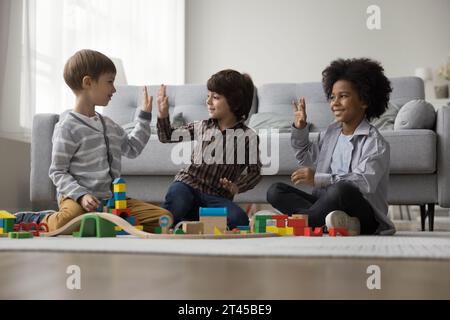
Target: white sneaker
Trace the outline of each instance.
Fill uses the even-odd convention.
[[[346,228],[350,236],[360,235],[360,222],[358,218],[350,216],[343,211],[336,210],[329,213],[326,217],[326,223],[327,229],[332,228]]]

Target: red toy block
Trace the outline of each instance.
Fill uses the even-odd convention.
[[[42,229],[43,228],[45,232],[49,232],[49,229],[47,224],[43,223],[38,224],[34,223],[22,223],[18,224],[14,224],[14,231],[17,232],[23,232],[21,231],[29,232],[33,234],[33,236],[39,236]]]
[[[329,228],[328,230],[329,236],[334,237],[338,235],[345,236],[349,236],[347,228]]]
[[[128,209],[112,209],[112,214],[122,217],[124,219],[128,218],[130,215],[131,210],[127,208]]]
[[[295,227],[294,225],[293,230],[293,232],[295,236],[304,236],[304,229],[306,228],[300,227]]]
[[[290,227],[299,227],[303,228],[306,227],[306,220],[304,219],[299,219],[301,218],[295,219],[289,218],[287,222],[287,226]]]
[[[315,237],[319,237],[323,235],[323,229],[321,227],[317,228],[306,227],[305,229],[304,227],[304,235],[307,236]]]
[[[279,227],[286,227],[286,220],[287,220],[289,216],[287,215],[274,215],[273,214],[272,219],[276,219],[276,226]]]

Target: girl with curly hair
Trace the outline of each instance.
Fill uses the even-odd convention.
[[[272,206],[286,214],[307,213],[310,227],[347,228],[350,235],[365,234],[395,234],[395,227],[387,216],[388,209],[387,196],[389,174],[390,146],[374,126],[368,122],[372,119],[378,117],[387,109],[391,87],[380,63],[366,58],[359,59],[339,59],[332,62],[322,73],[322,82],[325,94],[329,101],[331,110],[336,120],[324,132],[320,133],[318,141],[314,142],[309,140],[309,128],[307,121],[306,103],[303,97],[293,104],[295,118],[291,136],[291,142],[300,166],[291,176],[291,181],[296,185],[308,185],[313,187],[312,195],[284,183],[275,183],[267,191],[267,200]]]

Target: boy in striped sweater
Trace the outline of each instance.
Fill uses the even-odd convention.
[[[96,106],[106,106],[115,92],[114,82],[116,69],[112,61],[100,52],[89,50],[82,50],[75,53],[67,62],[64,69],[64,79],[76,96],[75,108],[56,124],[53,136],[52,160],[49,175],[56,187],[59,207],[59,212],[47,214],[32,218],[33,222],[46,222],[50,231],[60,228],[74,218],[87,212],[95,212],[100,202],[112,197],[111,186],[113,180],[121,175],[121,155],[131,158],[137,157],[145,146],[150,136],[150,128],[152,100],[144,86],[144,104],[136,122],[135,128],[127,135],[121,127],[110,119],[94,111]],[[144,231],[152,232],[154,227],[158,226],[160,215],[172,215],[168,211],[157,206],[133,199],[127,199],[127,206],[131,211],[131,215],[137,218],[143,226]],[[30,217],[20,217],[19,220],[30,221]]]

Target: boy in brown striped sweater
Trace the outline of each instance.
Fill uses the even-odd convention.
[[[249,221],[245,211],[232,201],[235,194],[244,192],[253,188],[261,179],[261,164],[259,156],[259,140],[256,132],[246,126],[244,122],[248,117],[252,103],[254,91],[254,85],[249,75],[232,70],[223,70],[213,75],[207,82],[208,94],[206,102],[209,115],[209,119],[191,123],[176,130],[171,127],[168,110],[169,106],[164,84],[160,88],[157,95],[158,115],[157,127],[159,140],[164,143],[171,143],[192,140],[197,142],[191,155],[191,165],[179,171],[169,188],[162,206],[174,215],[174,224],[184,220],[199,220],[199,207],[224,207],[228,208],[227,224],[230,229],[243,225],[248,225]]]

